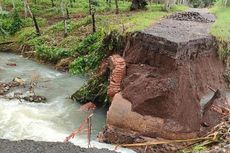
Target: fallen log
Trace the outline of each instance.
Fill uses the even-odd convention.
[[[17,41],[9,41],[7,42],[1,42],[0,45],[4,45],[11,44]]]

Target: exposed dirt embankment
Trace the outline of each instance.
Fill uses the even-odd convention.
[[[175,15],[164,20],[156,24],[152,27],[139,33],[134,34],[128,43],[123,55],[127,65],[126,74],[122,82],[121,88],[122,90],[113,97],[112,103],[107,115],[107,126],[104,131],[102,140],[113,143],[130,143],[139,142],[142,136],[151,137],[160,137],[170,139],[185,139],[197,137],[205,133],[218,123],[220,118],[225,115],[223,108],[229,108],[230,105],[225,96],[225,84],[223,76],[224,68],[222,61],[218,58],[215,40],[208,33],[213,17],[210,13],[188,13],[177,18]],[[215,94],[211,100],[201,104],[201,98],[210,93]],[[199,18],[199,22],[195,21]],[[189,16],[192,14],[194,17]]]

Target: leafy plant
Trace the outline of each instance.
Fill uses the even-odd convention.
[[[70,56],[70,52],[67,50],[63,48],[59,48],[51,47],[44,45],[38,45],[40,46],[35,46],[36,52],[37,57],[44,60],[52,62],[55,64],[62,58]]]
[[[17,10],[15,8],[11,14],[5,14],[7,13],[1,14],[0,13],[0,18],[1,22],[0,23],[1,31],[6,34],[7,33],[11,35],[14,34],[22,28],[22,22],[19,15]]]
[[[108,79],[106,75],[102,75],[104,76],[95,76],[89,79],[88,82],[84,85],[70,97],[78,102],[83,104],[89,102],[94,102],[99,105],[103,105],[107,104],[108,100],[107,91],[108,83]]]
[[[100,31],[86,37],[83,41],[79,43],[77,47],[72,51],[77,57],[70,65],[70,72],[73,74],[77,74],[86,73],[97,68],[100,63],[100,62],[105,55],[103,51],[103,41],[105,34],[101,31]]]
[[[10,28],[10,34],[14,34],[15,33],[19,30],[20,30],[22,26],[22,22],[17,11],[18,10],[14,10],[12,16],[13,21]]]

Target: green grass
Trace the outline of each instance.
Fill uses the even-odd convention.
[[[230,25],[229,27],[230,23],[230,7],[223,7],[219,5],[216,6],[211,9],[211,12],[213,12],[217,18],[215,23],[213,25],[211,30],[211,34],[212,34],[219,39],[222,39],[230,42]]]
[[[69,71],[73,74],[92,74],[96,70],[103,58],[114,53],[119,53],[122,51],[123,37],[127,32],[139,31],[149,27],[164,16],[177,11],[183,11],[189,8],[182,6],[173,6],[170,13],[162,11],[162,5],[154,4],[149,5],[146,10],[130,12],[131,1],[119,1],[119,14],[115,14],[115,5],[113,0],[110,7],[104,0],[97,0],[96,11],[96,22],[97,32],[92,35],[92,21],[88,11],[88,0],[76,0],[72,7],[68,7],[71,19],[67,21],[68,36],[63,38],[64,30],[64,25],[60,5],[60,1],[55,1],[55,7],[51,8],[51,0],[37,0],[36,5],[33,0],[30,1],[30,6],[37,19],[41,31],[41,35],[37,36],[34,29],[32,21],[30,18],[24,19],[23,12],[23,5],[21,0],[14,0],[22,20],[22,26],[20,30],[14,34],[6,37],[0,36],[0,41],[13,40],[17,41],[16,49],[18,44],[19,46],[23,45],[30,46],[30,49],[36,51],[36,57],[43,61],[57,64],[62,58],[71,57],[72,61],[69,66]],[[77,101],[81,103],[97,100],[101,103],[108,101],[107,96],[107,76],[101,76],[99,77],[90,79],[89,82],[74,94]],[[12,6],[12,0],[3,0],[4,4],[3,9],[10,13]]]
[[[185,149],[178,152],[179,153],[198,153],[204,151],[208,150],[207,149],[207,147],[200,144],[196,144],[190,148]]]
[[[15,3],[21,17],[23,26],[20,31],[6,38],[0,36],[0,40],[4,40],[9,39],[17,41],[21,45],[27,44],[36,51],[37,57],[50,62],[57,63],[60,59],[71,55],[73,50],[76,50],[83,41],[92,33],[92,22],[88,12],[88,1],[83,0],[79,0],[74,3],[72,7],[68,7],[71,19],[68,22],[68,36],[64,38],[63,36],[64,30],[64,24],[62,19],[62,15],[60,7],[60,1],[54,1],[56,6],[51,8],[51,0],[37,0],[36,5],[34,0],[30,1],[30,6],[37,19],[41,32],[41,36],[37,36],[34,29],[32,20],[29,18],[24,19],[23,13],[24,13],[22,0],[15,0]],[[110,7],[104,0],[97,0],[97,4],[95,5],[96,11],[96,26],[98,31],[102,31],[108,35],[111,31],[116,31],[122,35],[128,32],[140,31],[150,26],[164,16],[173,12],[186,10],[188,7],[175,5],[171,10],[171,12],[166,12],[162,11],[162,5],[154,4],[148,5],[146,10],[131,12],[129,10],[131,3],[130,1],[118,1],[119,5],[119,14],[115,14],[115,5],[113,0]],[[77,57],[74,61],[74,67],[86,59],[89,61],[94,61],[104,56],[101,55],[95,60],[95,47],[100,52],[100,44],[96,47],[92,44],[88,44],[90,48],[94,48],[94,50],[88,52],[93,55],[84,54],[83,56]],[[12,5],[12,0],[3,0],[3,9],[11,13]]]
[[[229,63],[230,61],[227,60],[230,55],[230,18],[230,7],[225,7],[221,5],[221,1],[218,1],[213,8],[210,9],[210,10],[216,17],[216,21],[213,25],[211,30],[211,34],[215,37],[218,43],[219,49],[219,54],[221,58],[225,60],[226,63]]]
[[[218,1],[213,8],[210,9],[211,12],[215,14],[216,18],[216,22],[213,25],[211,30],[211,34],[216,38],[218,47],[218,51],[220,58],[224,61],[225,65],[225,79],[228,84],[229,88],[230,86],[230,57],[230,25],[230,1],[227,2],[229,2],[227,6],[229,7],[224,7],[221,3],[221,1]]]

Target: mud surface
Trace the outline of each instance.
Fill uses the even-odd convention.
[[[89,149],[81,148],[70,143],[64,144],[65,143],[53,142],[36,142],[31,140],[13,141],[6,140],[2,139],[0,139],[0,153],[115,153],[112,151],[110,151],[106,149],[102,149],[90,148]]]

